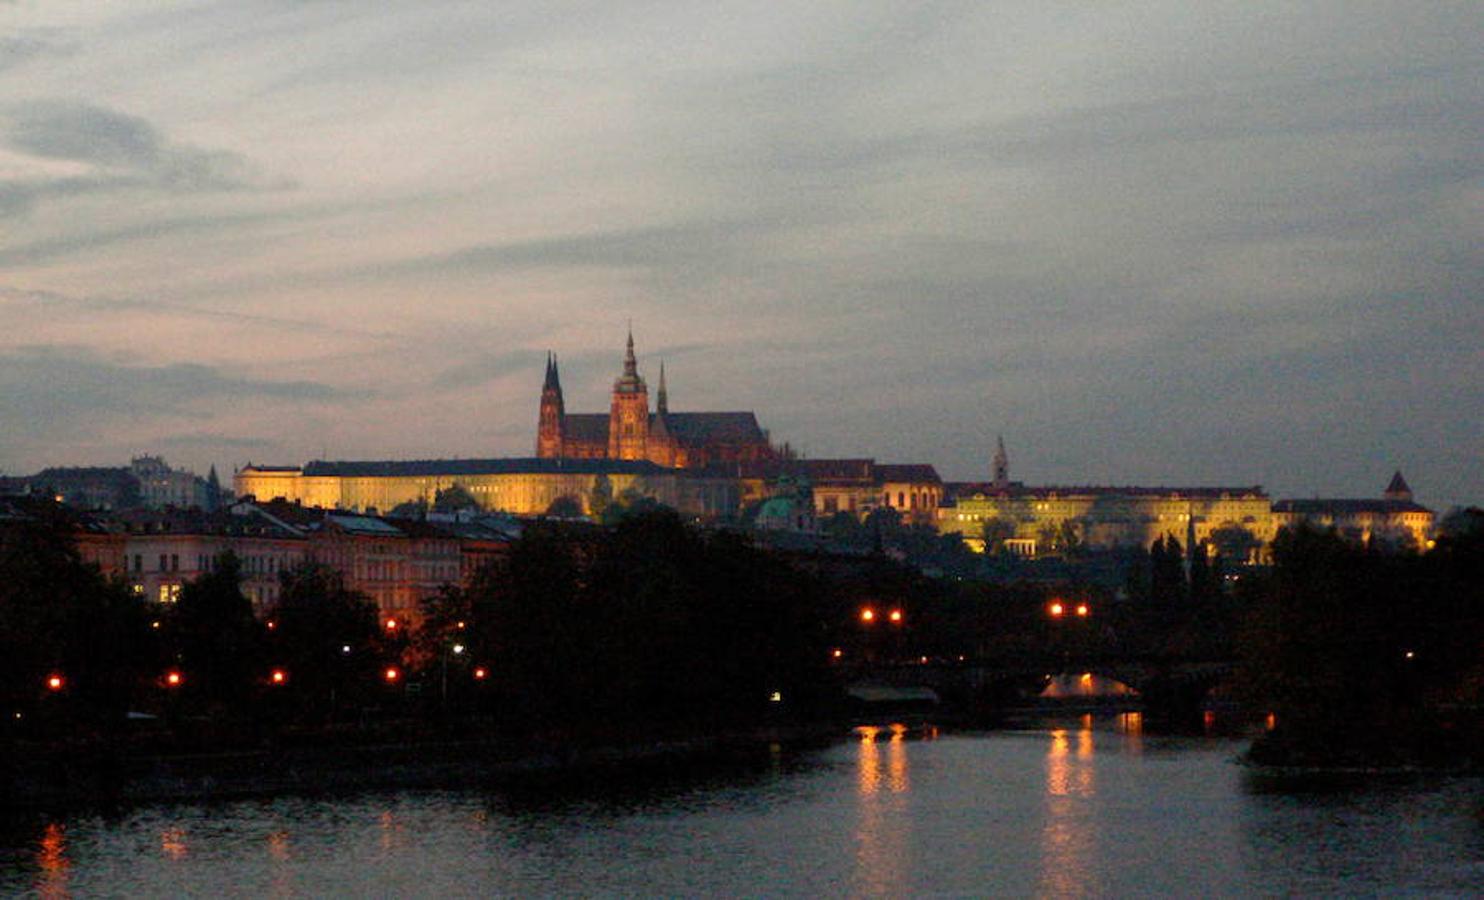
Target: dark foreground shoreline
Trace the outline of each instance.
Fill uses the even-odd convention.
[[[0,758],[0,806],[8,810],[51,810],[178,802],[193,802],[376,789],[424,789],[474,787],[513,781],[668,768],[705,762],[750,759],[777,748],[804,749],[827,745],[848,736],[851,726],[840,721],[799,724],[778,724],[706,734],[628,739],[562,739],[492,737],[457,739],[436,736],[391,742],[352,742],[185,753],[129,753],[99,746],[43,751],[36,748]]]

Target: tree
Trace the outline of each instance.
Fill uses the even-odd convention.
[[[20,520],[0,524],[0,697],[6,712],[28,710],[45,697],[44,682],[54,671],[63,678],[74,724],[116,724],[131,705],[138,686],[160,662],[146,606],[119,583],[104,580],[95,568],[82,563],[70,531],[77,525],[63,510],[50,502],[32,507]]]
[[[326,566],[307,563],[282,573],[280,597],[270,613],[275,626],[261,670],[265,676],[272,666],[284,669],[301,710],[332,716],[339,707],[365,699],[378,677],[378,671],[390,658],[375,607],[364,594],[347,589],[339,572]]]
[[[993,556],[998,556],[1003,552],[1005,541],[1013,539],[1016,535],[1017,531],[1015,523],[1002,517],[990,517],[983,522],[981,531],[986,553]]]
[[[553,500],[548,506],[544,514],[547,518],[566,519],[573,519],[580,518],[583,514],[580,502],[575,498],[569,495],[563,495]]]
[[[452,513],[464,510],[477,510],[481,508],[476,498],[463,486],[455,484],[447,488],[441,489],[436,492],[432,510],[441,513]]]
[[[589,508],[593,516],[601,520],[609,506],[613,501],[614,497],[612,485],[606,474],[599,472],[595,478],[589,497]]]
[[[192,695],[214,704],[236,704],[246,696],[263,664],[263,629],[254,616],[251,604],[241,591],[240,561],[229,551],[217,557],[214,568],[184,586],[177,604],[165,621],[169,645],[177,662],[187,675],[187,684]]]
[[[1209,538],[1210,543],[1215,546],[1221,557],[1239,564],[1252,563],[1257,552],[1263,544],[1249,529],[1234,523],[1226,523],[1211,531]]]

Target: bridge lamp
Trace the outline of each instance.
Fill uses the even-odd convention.
[[[1064,615],[1065,609],[1063,605],[1060,601],[1053,601],[1048,608],[1049,615],[1054,618],[1059,618]]]
[[[899,625],[903,623],[904,617],[903,612],[899,609],[893,609],[889,614],[889,620],[894,624]]]
[[[1075,612],[1078,617],[1087,617],[1090,613],[1090,607],[1085,603],[1080,603],[1075,607]]]
[[[864,607],[859,614],[860,621],[864,624],[870,624],[874,622],[876,618],[876,612],[870,607]]]

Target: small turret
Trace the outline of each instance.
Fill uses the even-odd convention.
[[[1413,493],[1401,472],[1397,470],[1383,494],[1384,499],[1392,501],[1411,502],[1413,498]]]
[[[661,361],[659,369],[659,377],[656,406],[656,412],[662,416],[668,413],[668,402],[664,363]]]

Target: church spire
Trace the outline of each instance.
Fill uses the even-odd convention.
[[[632,324],[630,320],[628,329],[628,333],[623,373],[625,377],[637,377],[637,363],[634,351],[634,344],[632,332]]]
[[[668,413],[668,402],[664,362],[661,360],[659,370],[659,377],[657,397],[657,413],[663,415]]]
[[[1009,482],[1008,467],[1008,458],[1002,435],[997,437],[997,449],[993,459],[993,483],[998,487],[1002,488],[1007,487]]]

